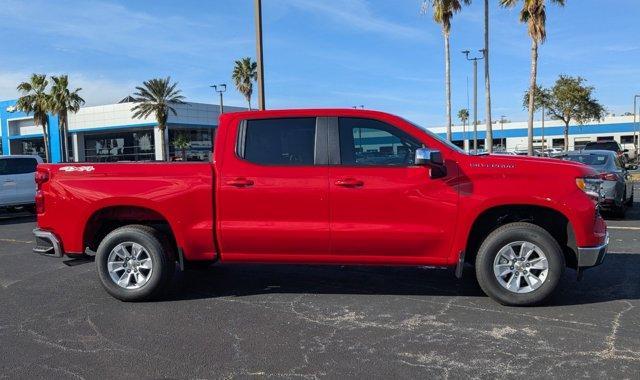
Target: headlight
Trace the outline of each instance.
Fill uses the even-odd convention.
[[[595,178],[586,177],[584,178],[577,178],[576,183],[577,187],[583,191],[596,202],[600,202],[602,194],[601,193],[601,186],[603,181],[599,179]]]

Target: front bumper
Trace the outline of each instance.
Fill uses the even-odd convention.
[[[608,249],[609,239],[609,234],[607,233],[603,244],[599,246],[593,247],[578,247],[578,268],[587,268],[596,266],[602,264],[603,261]]]
[[[37,228],[32,231],[36,238],[36,247],[33,248],[33,252],[46,256],[59,258],[63,257],[64,253],[59,240],[54,233]]]

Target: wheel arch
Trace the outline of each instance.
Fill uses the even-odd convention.
[[[503,225],[515,222],[527,222],[538,226],[550,233],[562,248],[567,266],[574,268],[577,267],[577,247],[574,229],[568,216],[556,209],[539,205],[523,204],[503,204],[488,208],[479,213],[471,225],[465,246],[465,261],[473,264],[479,248],[486,237],[493,231]]]
[[[175,233],[168,218],[158,211],[148,207],[136,205],[114,205],[103,207],[95,210],[88,218],[84,226],[82,238],[83,243],[83,247],[95,252],[98,246],[107,234],[120,227],[133,224],[150,226],[162,233],[173,247],[177,249],[178,245]]]

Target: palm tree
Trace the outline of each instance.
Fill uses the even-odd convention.
[[[457,115],[460,120],[463,124],[463,142],[464,140],[463,146],[467,145],[466,144],[466,122],[468,121],[469,117],[469,110],[465,108],[459,110]]]
[[[188,138],[185,134],[179,134],[178,136],[174,138],[173,143],[175,149],[179,149],[181,152],[182,160],[187,162],[187,158],[186,151],[191,145],[191,144]]]
[[[171,77],[165,78],[156,78],[143,82],[143,86],[136,87],[137,92],[134,93],[134,102],[137,103],[132,109],[134,118],[146,118],[153,114],[158,125],[158,129],[161,131],[160,148],[161,156],[163,160],[167,159],[165,144],[165,133],[167,120],[170,112],[175,116],[177,113],[171,105],[180,104],[184,104],[185,97],[181,95],[181,90],[177,89],[178,82],[171,83]]]
[[[445,50],[445,91],[446,103],[447,125],[447,140],[451,141],[452,137],[451,92],[450,54],[450,40],[451,20],[454,14],[461,10],[463,4],[467,5],[471,4],[471,0],[423,0],[422,11],[424,14],[430,3],[433,10],[433,18],[437,23],[441,25],[444,38]]]
[[[80,88],[70,91],[68,87],[69,83],[67,75],[51,76],[53,83],[51,89],[49,99],[49,110],[54,114],[58,115],[63,134],[62,144],[63,154],[63,161],[68,163],[68,112],[76,113],[85,102],[83,98],[79,96]]]
[[[238,91],[246,98],[250,110],[252,109],[251,104],[251,98],[253,90],[253,82],[257,80],[257,63],[253,61],[249,56],[235,61],[232,78]]]
[[[17,109],[28,114],[33,114],[34,123],[38,126],[42,126],[46,161],[50,162],[49,138],[48,123],[48,116],[49,96],[46,92],[48,85],[48,81],[45,74],[37,74],[33,73],[28,82],[22,82],[17,86],[17,90],[21,92],[22,96],[18,100],[16,104]]]
[[[539,44],[543,43],[546,39],[546,0],[522,0],[523,5],[520,14],[520,22],[527,23],[528,33],[532,40],[531,47],[531,68],[528,107],[528,155],[533,156],[533,128],[535,105],[535,101],[534,96],[536,87],[538,56],[538,50]],[[504,7],[512,8],[521,0],[500,0],[500,4]],[[565,0],[548,0],[560,6],[565,6]]]

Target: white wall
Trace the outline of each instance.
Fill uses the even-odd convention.
[[[155,119],[153,115],[145,119],[138,119],[133,117],[134,112],[130,110],[135,106],[135,103],[121,103],[108,105],[88,107],[81,108],[78,113],[69,115],[69,131],[109,127],[132,126],[143,124],[155,124]],[[187,103],[174,106],[177,116],[170,113],[168,123],[190,124],[201,125],[218,125],[219,105],[196,103]],[[225,112],[241,111],[245,108],[225,106]]]

